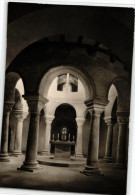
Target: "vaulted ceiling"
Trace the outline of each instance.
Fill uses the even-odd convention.
[[[46,41],[50,37],[54,37],[59,36],[60,42],[65,41],[67,35],[70,35],[74,40],[74,36],[77,37],[76,43],[81,44],[88,42],[87,46],[91,40],[95,42],[91,43],[98,49],[102,49],[106,50],[110,54],[112,54],[124,64],[126,70],[131,73],[132,60],[133,40],[133,32],[134,14],[133,9],[123,8],[92,7],[88,6],[79,6],[47,5],[36,4],[16,3],[9,3],[8,27],[7,48],[7,66],[9,66],[19,53],[27,47],[35,42],[45,39]]]

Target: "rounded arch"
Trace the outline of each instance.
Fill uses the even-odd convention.
[[[67,103],[62,103],[64,104],[60,104],[57,108],[56,107],[55,114],[54,113],[55,117],[60,117],[58,114],[58,113],[60,109],[62,113],[61,117],[72,118],[76,118],[77,114],[76,116],[76,110],[75,109],[71,104]],[[67,115],[62,115],[65,114],[66,114],[67,111]]]
[[[95,89],[94,84],[91,78],[89,78],[82,72],[78,69],[74,67],[70,66],[66,66],[62,65],[60,66],[59,66],[52,68],[42,77],[39,87],[39,94],[45,96],[43,97],[47,97],[47,95],[49,88],[50,85],[55,78],[61,74],[64,74],[68,72],[68,73],[72,74],[78,78],[79,78],[85,88],[86,97],[86,101],[88,99],[93,99],[95,93]]]
[[[76,120],[76,113],[75,109],[72,105],[65,103],[63,104],[61,104],[56,108],[55,113],[55,117],[52,123],[51,128],[51,138],[55,140],[68,141],[76,141],[77,135],[77,124],[75,118]],[[74,146],[72,147],[71,148],[71,154],[75,154],[75,146]],[[54,149],[52,145],[51,150],[52,152]]]
[[[21,79],[21,78],[19,74],[15,72],[9,72],[6,74],[5,83],[5,95],[4,100],[7,101],[14,102],[15,94],[15,87],[16,85],[18,80]]]
[[[113,51],[124,60],[128,65],[127,61],[132,54],[131,50],[124,52],[126,48],[131,48],[130,40],[132,39],[132,34],[127,27],[121,24],[119,28],[119,21],[114,19],[109,13],[106,18],[106,12],[104,12],[104,9],[97,8],[83,7],[81,9],[78,7],[70,7],[70,13],[69,11],[69,7],[65,6],[57,6],[55,7],[50,7],[50,9],[45,9],[34,12],[26,15],[14,21],[10,24],[8,28],[8,37],[7,60],[7,66],[9,65],[18,53],[19,53],[26,47],[34,42],[39,40],[45,37],[51,36],[59,34],[65,34],[65,32],[69,34],[75,34],[80,36],[84,36],[94,40],[97,40],[105,45]],[[21,24],[23,26],[23,30],[17,27]],[[73,19],[76,13],[76,20]],[[63,23],[63,17],[66,20]],[[120,45],[120,47],[116,47],[116,45]],[[87,17],[87,23],[85,19]],[[115,22],[110,22],[110,20],[113,21]],[[125,55],[122,54],[125,53]],[[80,27],[81,24],[81,29]],[[85,17],[84,16],[85,13]]]
[[[74,108],[76,115],[77,118],[78,114],[78,113],[76,108],[74,104],[70,102],[70,103],[55,102],[55,104],[53,101],[53,105],[52,107],[52,102],[49,101],[44,107],[44,111],[45,115],[50,115],[48,116],[52,115],[50,116],[55,116],[56,109],[60,106],[63,105],[69,105],[73,108]]]
[[[112,84],[114,85],[117,91],[117,111],[120,112],[129,111],[130,107],[130,85],[129,83],[125,78],[121,77],[117,77],[115,78],[114,78],[110,84],[108,90],[108,94],[109,92],[110,87],[111,89]]]
[[[15,103],[13,107],[13,110],[23,110],[22,97],[18,89],[15,88]]]
[[[4,101],[16,103],[15,104],[13,109],[17,109],[18,106],[18,110],[20,108],[24,111],[28,112],[28,106],[26,101],[22,96],[25,92],[25,88],[24,83],[22,78],[18,73],[14,72],[9,72],[6,74],[5,83],[5,92]],[[16,101],[18,101],[17,105],[16,102]]]
[[[113,117],[113,108],[114,106],[117,102],[117,98],[118,94],[115,86],[112,84],[110,87],[109,91],[108,92],[108,100],[109,102],[105,108],[104,118],[105,117]]]

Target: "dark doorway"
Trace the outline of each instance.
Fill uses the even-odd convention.
[[[60,104],[62,105],[58,106],[55,112],[55,118],[52,123],[51,132],[51,139],[54,139],[56,141],[58,138],[61,142],[64,138],[65,141],[74,141],[76,142],[77,133],[77,129],[76,118],[76,112],[74,108],[69,104]],[[71,155],[74,155],[75,153],[75,145],[71,146]],[[54,145],[51,145],[51,153],[54,153]]]

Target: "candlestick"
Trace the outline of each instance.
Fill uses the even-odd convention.
[[[52,140],[54,140],[54,134],[52,134]]]
[[[59,132],[58,134],[58,141],[59,139]]]

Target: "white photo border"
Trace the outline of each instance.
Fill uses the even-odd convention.
[[[133,8],[135,9],[135,0],[84,0],[86,1],[80,0],[29,0],[0,0],[0,95],[0,146],[1,144],[1,131],[2,125],[3,107],[4,95],[5,75],[6,53],[7,30],[7,22],[8,8],[8,4],[9,2],[30,3],[47,4],[68,5],[77,5],[92,6],[113,7],[118,7]],[[130,118],[129,129],[130,127],[129,135],[129,139],[128,158],[128,162],[127,183],[127,195],[134,195],[135,193],[135,140],[135,40],[134,38],[133,44],[133,61],[132,66],[131,93],[130,114]],[[16,194],[22,195],[30,193],[35,195],[36,194],[54,194],[60,193],[58,194],[63,194],[63,192],[54,192],[40,191],[34,190],[34,194],[32,190],[25,190],[6,188],[0,188],[0,194],[2,194],[13,195],[11,194],[18,195]],[[135,20],[134,22],[134,36],[135,38]],[[67,195],[70,194],[70,195],[73,193],[66,193]],[[135,11],[134,12],[134,19],[135,17]]]

